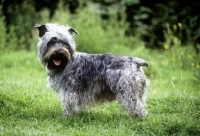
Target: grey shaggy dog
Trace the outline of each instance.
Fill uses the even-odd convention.
[[[141,59],[140,58],[124,56],[109,54],[89,54],[75,51],[76,45],[73,33],[79,34],[76,30],[70,27],[66,26],[61,26],[57,24],[52,24],[48,23],[44,25],[35,25],[39,32],[39,41],[37,45],[38,49],[38,55],[42,64],[46,67],[46,71],[48,75],[49,86],[53,88],[59,95],[64,112],[64,116],[70,116],[75,114],[82,110],[86,106],[94,103],[108,101],[117,100],[121,106],[121,108],[126,109],[131,117],[143,117],[147,115],[147,111],[145,108],[145,100],[146,98],[145,93],[149,86],[149,82],[146,77],[141,67],[142,66],[148,66],[148,63]]]

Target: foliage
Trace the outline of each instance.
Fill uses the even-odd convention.
[[[166,1],[152,0],[154,1],[134,0],[116,0],[118,1],[110,0],[92,0],[88,1],[78,0],[62,0],[62,7],[69,9],[71,17],[72,15],[77,16],[78,10],[82,9],[82,7],[86,7],[92,3],[94,7],[92,13],[98,15],[103,19],[109,21],[110,19],[113,20],[113,13],[117,15],[114,21],[121,22],[121,19],[127,23],[125,24],[129,24],[128,27],[120,26],[125,28],[123,30],[127,37],[134,35],[135,36],[140,36],[145,43],[145,47],[163,49],[164,45],[162,43],[169,39],[165,37],[165,32],[169,27],[176,38],[178,38],[181,42],[181,46],[186,46],[191,42],[197,53],[198,53],[200,49],[199,45],[194,43],[194,39],[199,42],[200,33],[199,22],[200,22],[199,11],[199,7],[200,5],[198,0],[194,0],[190,2],[186,1],[183,2],[179,0],[177,1],[170,0]],[[5,20],[6,31],[7,35],[4,36],[8,45],[12,46],[13,42],[18,44],[18,46],[12,48],[17,49],[30,49],[32,35],[31,35],[30,31],[33,25],[41,19],[40,15],[43,9],[49,9],[49,14],[48,18],[52,18],[55,12],[58,7],[59,0],[52,1],[48,0],[43,1],[39,0],[32,1],[26,0],[6,1],[4,0],[3,3],[2,14]],[[98,22],[101,27],[105,27],[101,20],[101,22]],[[122,10],[125,13],[121,14]],[[173,43],[169,46],[175,45]]]
[[[199,9],[200,5],[198,0],[195,0],[191,2],[185,1],[186,2],[169,0],[167,1],[162,1],[156,0],[150,1],[136,0],[132,1],[126,0],[119,0],[118,2],[110,0],[105,0],[101,1],[97,0],[93,0],[101,4],[100,9],[105,12],[101,13],[105,19],[106,14],[108,19],[109,14],[108,10],[114,7],[111,5],[116,5],[119,7],[119,11],[123,6],[127,10],[125,10],[127,18],[126,20],[131,24],[127,32],[136,35],[140,35],[145,42],[146,47],[163,49],[163,41],[167,40],[164,36],[164,31],[169,27],[171,28],[174,35],[176,37],[181,41],[181,46],[187,46],[188,42],[192,42],[196,52],[200,51],[199,47],[194,42],[194,37],[199,37],[200,31],[199,25],[200,20],[199,15]]]
[[[200,60],[199,59],[200,55],[196,55],[198,56],[194,56],[193,61],[191,65],[192,65],[192,70],[194,73],[195,80],[194,78],[194,80],[197,86],[198,85],[199,87],[200,83]]]
[[[6,43],[2,43],[1,47],[2,46],[7,49],[29,49],[31,42],[32,37],[31,33],[30,33],[36,18],[38,17],[33,6],[31,1],[23,1],[22,3],[18,4],[12,4],[5,10],[7,10],[6,14],[5,19],[8,21],[4,23],[2,19],[1,22],[1,23],[5,25],[2,27],[6,30],[2,33],[3,38],[6,40]],[[1,12],[1,18],[3,13],[5,14],[4,12]],[[2,7],[2,9],[5,9],[5,7]],[[8,16],[11,16],[9,19]]]
[[[0,33],[1,31],[0,36],[0,50],[3,49],[4,45],[5,47],[6,41],[6,36],[5,38],[6,33],[6,29],[5,25],[3,21],[4,21],[4,17],[2,15],[1,8],[2,8],[0,4]]]

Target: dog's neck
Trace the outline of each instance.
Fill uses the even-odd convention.
[[[57,71],[58,70],[54,70],[48,69],[46,66],[46,72],[48,76],[52,78],[61,74],[61,72],[62,74],[64,69]]]

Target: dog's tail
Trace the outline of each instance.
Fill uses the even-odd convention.
[[[148,67],[148,63],[142,59],[136,57],[132,57],[132,61],[138,65],[139,66],[143,66]]]

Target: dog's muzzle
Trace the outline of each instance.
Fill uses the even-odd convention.
[[[63,48],[58,48],[56,49],[52,49],[46,54],[45,59],[46,60],[44,60],[47,65],[48,68],[51,69],[57,69],[64,68],[70,60],[71,58],[70,54],[68,50],[69,49]]]

